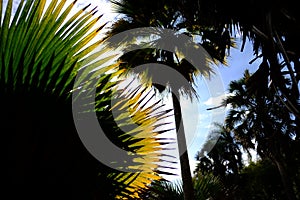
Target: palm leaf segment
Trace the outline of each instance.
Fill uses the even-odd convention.
[[[195,193],[195,199],[200,200],[214,199],[218,199],[218,197],[222,191],[223,185],[219,177],[213,175],[209,173],[196,173],[193,179],[193,185]],[[146,191],[143,195],[143,199],[156,200],[171,200],[169,199],[184,200],[182,181],[178,180],[173,182],[165,181],[152,182],[150,189]]]
[[[73,8],[76,1],[68,5],[63,1],[52,0],[47,8],[45,8],[46,0],[37,1],[33,0],[21,1],[13,17],[12,11],[13,1],[9,0],[5,11],[4,18],[0,20],[0,37],[1,41],[0,54],[0,86],[1,96],[8,96],[20,93],[29,95],[38,92],[69,102],[70,93],[78,70],[92,60],[93,56],[85,56],[101,43],[101,41],[89,44],[102,27],[97,27],[93,29],[100,17],[95,17],[95,9],[88,10],[88,6],[68,18],[70,12]],[[120,99],[119,105],[113,108],[109,108],[107,102],[116,93],[111,89],[117,84],[107,80],[118,75],[122,72],[117,70],[117,63],[100,69],[91,79],[98,78],[100,83],[98,87],[101,91],[97,94],[96,108],[99,120],[104,112],[109,111],[107,117],[111,117],[111,109],[126,110],[132,115],[120,115],[118,119],[121,125],[127,126],[131,123],[140,124],[134,130],[118,135],[121,131],[113,125],[111,134],[116,134],[115,139],[123,147],[136,154],[132,159],[136,165],[130,167],[140,170],[140,173],[124,173],[114,170],[99,174],[106,174],[108,179],[114,182],[115,192],[114,196],[119,199],[130,198],[138,198],[140,191],[148,186],[151,181],[160,179],[158,168],[160,159],[162,142],[156,138],[157,134],[167,131],[154,131],[156,127],[160,126],[158,122],[167,116],[168,111],[153,113],[157,108],[158,102],[146,107],[146,101],[142,102],[140,94],[149,94],[149,87],[141,87],[133,92],[125,93],[115,97]],[[97,66],[104,64],[112,56],[89,65],[88,69],[93,69]],[[0,13],[2,13],[3,1],[0,0]],[[104,50],[97,54],[104,53]]]
[[[69,89],[76,74],[76,61],[79,60],[98,44],[97,43],[88,47],[80,52],[86,44],[93,39],[101,28],[97,28],[91,31],[91,28],[95,25],[99,18],[93,18],[95,13],[94,9],[86,12],[87,8],[81,9],[73,16],[67,20],[68,15],[74,6],[75,1],[62,11],[67,1],[51,1],[50,5],[44,11],[46,0],[38,1],[31,0],[27,1],[21,1],[13,18],[11,17],[13,1],[10,0],[5,11],[5,15],[1,27],[1,78],[2,84],[16,89],[26,85],[28,89],[33,88],[37,88],[54,93],[65,94]]]
[[[167,149],[162,147],[164,139],[158,139],[157,136],[162,133],[169,130],[163,129],[165,130],[156,131],[157,128],[164,124],[164,119],[168,117],[168,112],[171,110],[167,110],[155,112],[159,107],[158,101],[145,107],[147,102],[154,96],[149,93],[145,96],[145,101],[147,97],[147,101],[139,103],[139,100],[141,100],[140,94],[133,96],[134,92],[128,96],[132,100],[125,99],[121,102],[123,108],[125,106],[131,110],[132,116],[131,120],[128,117],[128,115],[123,117],[121,115],[119,120],[126,120],[125,126],[131,123],[139,124],[139,126],[124,134],[128,135],[122,142],[126,144],[127,142],[129,148],[132,149],[135,154],[132,159],[135,165],[129,167],[129,168],[138,170],[141,172],[136,174],[132,173],[122,173],[123,177],[133,176],[125,182],[129,184],[128,190],[135,193],[130,196],[136,198],[146,189],[147,189],[152,181],[160,180],[162,178],[158,175],[164,173],[163,171],[158,171],[157,168],[167,168],[167,166],[163,166],[161,165],[164,160],[161,159],[162,151]],[[136,188],[140,189],[137,192]],[[151,97],[147,96],[151,95]]]
[[[97,91],[103,91],[96,93],[96,102],[91,97],[91,93],[92,89],[91,84],[94,72],[91,67],[95,64],[91,64],[86,67],[89,72],[83,73],[83,77],[79,79],[82,84],[78,84],[76,89],[81,90],[76,97],[76,101],[84,99],[82,106],[82,110],[79,111],[81,118],[84,118],[86,112],[85,107],[90,104],[96,103],[96,112],[100,124],[106,135],[118,147],[128,152],[128,157],[119,163],[120,161],[111,160],[112,166],[116,169],[107,175],[115,190],[115,199],[141,199],[140,194],[147,190],[153,181],[157,181],[162,179],[161,174],[171,174],[158,169],[162,169],[173,168],[165,165],[168,161],[161,158],[171,156],[161,153],[167,150],[163,145],[171,142],[165,138],[157,137],[161,134],[171,130],[173,130],[162,127],[169,124],[165,119],[174,115],[170,113],[171,109],[166,109],[164,104],[159,100],[155,101],[155,93],[149,82],[146,84],[136,84],[134,80],[138,80],[144,83],[147,82],[136,77],[129,83],[125,83],[127,79],[122,75],[121,70],[117,70],[110,75],[119,82],[110,81],[106,84],[102,84],[107,75],[101,75],[94,78],[100,82],[97,86]],[[116,103],[112,106],[111,99],[114,99]],[[129,169],[135,172],[126,172]],[[124,168],[124,163],[129,163]]]

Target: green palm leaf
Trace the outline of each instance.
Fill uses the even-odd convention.
[[[11,21],[12,0],[9,0],[3,21],[1,25],[1,79],[7,87],[18,88],[22,85],[34,86],[36,88],[41,88],[42,90],[55,92],[58,89],[60,94],[64,94],[69,91],[75,75],[76,67],[75,63],[86,55],[87,51],[81,52],[80,50],[89,42],[90,42],[100,29],[97,27],[92,30],[92,28],[100,18],[94,17],[95,13],[93,9],[84,13],[87,8],[82,9],[71,18],[67,20],[67,17],[74,6],[75,1],[68,6],[63,12],[62,9],[66,2],[64,1],[51,1],[43,16],[44,7],[46,1],[21,1],[15,14]],[[55,79],[56,83],[50,82]],[[90,46],[90,48],[95,48],[95,46]]]
[[[161,106],[161,112],[155,112],[158,102],[150,104],[142,100],[146,95],[148,100],[152,94],[148,86],[139,86],[140,90],[125,93],[115,89],[120,81],[111,81],[123,73],[118,68],[118,63],[106,66],[106,62],[114,59],[115,55],[111,55],[99,60],[95,60],[109,49],[104,48],[95,54],[87,56],[90,52],[101,44],[101,40],[92,42],[103,26],[96,25],[102,15],[96,17],[96,11],[88,6],[69,17],[76,1],[67,6],[65,1],[51,1],[48,7],[44,7],[46,2],[33,0],[21,1],[13,17],[12,10],[13,1],[9,0],[5,9],[4,19],[0,21],[0,101],[3,107],[1,119],[2,125],[3,140],[8,142],[3,146],[7,151],[9,167],[8,191],[13,190],[24,191],[19,193],[10,193],[11,198],[28,197],[32,199],[40,199],[42,195],[48,194],[48,198],[54,198],[57,194],[66,199],[93,199],[100,190],[99,199],[105,198],[109,199],[116,198],[123,199],[138,198],[141,191],[147,188],[151,181],[160,179],[158,167],[162,168],[161,159],[164,142],[156,137],[167,129],[158,131],[154,129],[161,126],[161,120],[165,119],[170,111]],[[131,168],[140,171],[136,173],[122,172],[105,166],[93,158],[86,150],[79,139],[73,122],[71,109],[72,101],[71,96],[76,77],[78,70],[85,66],[87,73],[83,73],[80,80],[85,82],[85,92],[80,94],[86,98],[90,97],[90,82],[98,81],[96,99],[91,102],[95,104],[95,110],[100,122],[105,119],[103,126],[108,130],[109,136],[119,146],[134,154],[131,158]],[[111,97],[118,98],[121,107],[110,107]],[[117,125],[130,127],[132,123],[137,125],[134,129],[124,132]],[[112,115],[112,110],[118,110],[121,115],[115,120]],[[91,75],[90,71],[99,66],[104,66]],[[0,6],[2,14],[3,1],[1,0]],[[87,113],[93,110],[82,110]],[[129,113],[129,116],[121,112]]]
[[[220,195],[223,188],[223,184],[218,177],[208,173],[201,174],[197,172],[193,179],[193,183],[195,194],[195,199],[197,200],[218,199],[219,194]],[[149,190],[143,193],[143,199],[156,200],[184,200],[182,181],[175,181],[171,182],[164,180],[162,181],[158,181],[152,183]]]

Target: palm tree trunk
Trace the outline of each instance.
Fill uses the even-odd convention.
[[[172,98],[174,111],[176,127],[178,148],[180,157],[180,159],[181,173],[183,185],[184,199],[187,200],[193,200],[194,198],[194,192],[191,173],[190,170],[189,160],[188,156],[187,147],[184,128],[182,117],[181,108],[179,100],[172,92]]]

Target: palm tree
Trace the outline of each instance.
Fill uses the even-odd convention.
[[[211,138],[208,138],[208,142],[216,137],[218,138],[218,141],[210,152],[205,152],[205,143],[201,150],[197,152],[196,159],[199,162],[196,168],[195,172],[206,172],[213,173],[218,176],[224,181],[224,178],[229,174],[237,174],[243,166],[242,158],[241,145],[234,137],[230,129],[227,128],[220,124],[215,124],[216,128],[211,134]]]
[[[221,193],[223,199],[233,199],[236,195],[236,188],[239,184],[239,174],[244,165],[242,157],[242,152],[241,150],[242,146],[233,133],[230,129],[220,124],[215,124],[216,129],[211,132],[210,136],[205,144],[201,148],[198,152],[196,156],[196,160],[198,161],[196,168],[195,173],[210,173],[215,176],[218,177],[223,185]],[[206,145],[211,146],[210,142],[215,140],[216,138],[217,141],[212,149],[208,153],[206,150]]]
[[[175,8],[182,13],[185,20],[184,25],[190,33],[202,33],[202,29],[208,28],[216,33],[215,37],[221,37],[219,30],[227,29],[232,35],[237,33],[241,34],[242,42],[241,52],[243,50],[248,38],[251,42],[253,47],[254,58],[252,62],[258,58],[263,58],[261,68],[264,68],[266,62],[269,66],[266,74],[265,69],[259,70],[263,72],[258,77],[267,81],[267,83],[258,87],[254,84],[255,90],[263,90],[266,88],[272,88],[277,90],[277,94],[281,96],[282,102],[286,104],[286,108],[295,115],[299,119],[299,89],[298,85],[299,81],[299,61],[300,53],[297,47],[300,43],[299,36],[299,27],[300,17],[297,11],[295,2],[291,1],[278,1],[275,3],[268,1],[252,1],[246,2],[247,6],[235,0],[229,1],[179,1],[178,5],[172,7]],[[286,84],[284,79],[289,76],[290,84]],[[212,40],[214,37],[208,37],[207,40]],[[170,4],[167,6],[173,6]]]
[[[124,93],[117,87],[120,81],[116,82],[122,71],[118,69],[118,63],[103,66],[108,57],[91,64],[95,57],[87,55],[102,43],[102,39],[92,42],[104,25],[96,25],[101,16],[96,16],[97,10],[88,6],[80,10],[70,17],[76,1],[67,6],[65,1],[52,0],[46,8],[46,1],[29,0],[20,2],[13,17],[12,9],[13,1],[9,0],[4,11],[4,19],[0,18],[0,101],[2,106],[1,127],[4,142],[6,175],[4,180],[7,194],[11,199],[25,198],[36,199],[103,199],[121,199],[138,198],[140,193],[147,188],[151,181],[161,179],[158,167],[164,167],[154,163],[159,162],[161,153],[156,151],[163,149],[163,142],[155,137],[160,133],[153,129],[160,126],[160,120],[167,116],[168,111],[162,106],[162,112],[155,113],[156,105],[146,104],[137,93],[138,88],[144,96],[151,95],[149,88],[145,85]],[[77,99],[84,98],[89,99],[89,85],[83,85],[87,91],[76,93],[78,88],[73,88],[78,71],[85,70],[89,72],[83,77],[87,82],[97,80],[97,98],[92,100],[99,120],[115,140],[114,142],[130,152],[135,152],[137,156],[132,157],[132,167],[146,169],[136,173],[124,172],[109,167],[96,160],[85,148],[79,138],[74,123],[72,113],[72,94],[78,94]],[[122,131],[119,126],[113,125],[111,109],[130,114],[130,121],[128,115],[124,114],[118,117],[118,122],[130,127],[130,123],[140,125],[129,130],[136,134],[132,135]],[[110,108],[109,100],[113,97],[119,99],[121,107]],[[93,74],[89,71],[102,65],[102,69]],[[84,117],[89,110],[82,109],[80,115]],[[0,0],[0,13],[2,13],[3,0]],[[103,48],[99,55],[108,50]]]
[[[193,193],[192,177],[190,171],[188,152],[186,151],[186,141],[181,110],[180,101],[178,98],[180,93],[187,95],[193,100],[197,95],[193,86],[195,75],[201,74],[201,75],[210,72],[211,69],[205,69],[202,74],[192,65],[184,59],[179,60],[177,55],[164,50],[144,49],[131,52],[121,57],[122,62],[126,62],[125,67],[133,68],[136,66],[150,62],[166,64],[181,73],[190,84],[186,86],[175,86],[179,83],[172,83],[169,78],[166,77],[166,84],[163,86],[156,84],[153,86],[160,92],[164,91],[166,85],[170,86],[172,93],[172,97],[177,135],[178,146],[179,152],[182,152],[180,156],[181,174],[183,181],[183,187],[185,199],[193,199]],[[131,1],[124,0],[120,1],[111,1],[116,7],[116,12],[121,14],[125,17],[115,22],[112,29],[107,35],[113,35],[130,29],[142,27],[156,27],[170,29],[177,31],[184,31],[182,26],[182,15],[177,9],[169,5],[168,1],[157,1],[153,2],[139,1]],[[207,48],[215,61],[220,61],[225,64],[224,55],[220,55],[225,51],[227,44],[232,45],[229,37],[229,43],[227,42],[225,46],[217,46],[217,48]],[[226,39],[228,42],[228,38],[223,33],[222,41]],[[155,77],[155,74],[150,74],[149,77]],[[159,68],[156,72],[159,73]]]
[[[297,185],[297,178],[291,178],[298,172],[299,163],[296,158],[300,150],[296,147],[299,142],[296,138],[299,133],[296,123],[296,119],[291,113],[286,110],[284,105],[274,90],[268,90],[262,91],[253,89],[253,81],[256,81],[255,84],[262,85],[266,80],[257,78],[258,74],[262,74],[261,70],[265,68],[261,68],[252,75],[246,70],[243,78],[239,80],[230,82],[229,91],[231,95],[224,100],[224,104],[231,106],[227,115],[224,126],[219,126],[220,136],[219,140],[211,151],[205,155],[203,151],[199,152],[198,160],[200,161],[198,165],[198,171],[204,171],[213,172],[224,180],[227,178],[226,183],[232,183],[228,179],[232,173],[239,179],[243,164],[241,158],[241,148],[249,152],[250,149],[255,150],[263,161],[271,161],[273,166],[276,166],[279,173],[287,199],[296,199],[295,193],[293,185]],[[235,180],[234,185],[238,184]]]
[[[282,180],[288,199],[296,199],[293,188],[293,181],[290,177],[292,176],[288,170],[288,166],[297,165],[296,161],[291,163],[293,153],[289,152],[299,141],[292,139],[299,134],[296,124],[297,118],[292,117],[291,113],[286,110],[284,105],[274,90],[268,90],[265,94],[247,87],[252,85],[252,81],[256,80],[256,74],[251,76],[247,70],[242,80],[230,82],[229,91],[232,95],[226,99],[226,104],[230,104],[232,108],[229,111],[229,113],[226,119],[226,126],[234,132],[235,138],[247,149],[255,149],[255,145],[257,144],[256,151],[261,158],[267,158],[271,160],[277,168]],[[294,173],[298,173],[296,170]]]

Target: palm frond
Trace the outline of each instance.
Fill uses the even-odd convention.
[[[110,69],[112,74],[106,73],[106,74],[96,78],[99,82],[97,90],[96,96],[95,109],[99,122],[107,137],[118,147],[128,152],[127,156],[118,161],[112,158],[111,162],[115,170],[106,175],[113,186],[116,199],[133,199],[138,198],[143,191],[148,189],[149,185],[154,181],[162,179],[160,175],[164,172],[157,169],[167,169],[168,162],[161,158],[166,155],[163,152],[167,150],[163,145],[171,142],[165,142],[165,138],[161,138],[157,136],[173,128],[167,129],[164,126],[169,124],[165,121],[170,115],[170,109],[166,109],[160,101],[155,100],[153,88],[146,84],[139,84],[132,82],[126,83],[126,78],[119,74],[119,70]],[[93,87],[91,81],[93,76],[88,73],[82,73],[88,80],[82,78],[78,78],[82,83],[75,84],[80,91],[77,92],[76,101],[84,99],[81,112],[83,118],[87,111],[84,105],[89,105],[93,104],[94,99],[90,91]],[[115,77],[115,82],[107,76]],[[112,106],[111,99],[115,100]],[[89,65],[86,69],[90,70]]]
[[[44,91],[58,92],[58,95],[66,94],[70,89],[76,73],[76,62],[84,57],[88,51],[82,51],[85,46],[89,50],[96,47],[94,45],[86,46],[96,35],[100,31],[99,27],[93,28],[99,19],[96,15],[94,9],[85,8],[78,11],[75,15],[68,19],[71,10],[74,9],[75,1],[62,10],[67,1],[52,1],[46,9],[45,6],[46,0],[38,1],[33,0],[25,1],[21,1],[14,16],[12,16],[12,7],[13,1],[9,0],[6,9],[3,21],[1,23],[1,44],[0,55],[1,80],[3,84],[7,88],[17,89],[21,88],[35,88]]]
[[[15,13],[13,10],[13,0],[7,1],[7,5],[2,13],[4,1],[0,0],[1,16],[4,12],[4,18],[0,20],[0,102],[3,107],[1,115],[2,126],[1,132],[5,135],[3,139],[7,142],[4,146],[7,156],[5,161],[9,166],[7,183],[8,193],[18,189],[19,193],[10,193],[12,199],[24,198],[39,199],[41,194],[48,194],[50,199],[59,194],[61,198],[84,199],[91,199],[94,192],[95,179],[101,164],[95,162],[85,150],[78,139],[72,116],[70,93],[77,73],[77,69],[84,58],[100,41],[92,42],[102,26],[96,24],[99,19],[94,10],[87,7],[70,16],[76,1],[67,5],[66,1],[52,0],[46,8],[46,1],[24,0],[19,3]],[[17,159],[15,155],[16,151],[19,155]]]
[[[29,184],[26,188],[39,187],[41,193],[48,190],[48,178],[44,171],[53,173],[58,178],[65,177],[64,181],[77,180],[66,188],[64,192],[70,194],[68,189],[76,193],[90,195],[97,185],[101,184],[107,189],[104,196],[109,198],[130,199],[139,197],[139,193],[146,188],[152,181],[161,179],[158,168],[164,168],[161,157],[165,142],[156,136],[168,130],[165,128],[159,129],[164,124],[163,120],[170,115],[170,110],[165,108],[161,103],[147,101],[153,97],[148,86],[139,86],[131,92],[125,91],[121,92],[115,89],[123,77],[118,78],[124,71],[118,69],[119,63],[107,64],[108,61],[113,61],[116,55],[110,55],[104,58],[97,59],[110,49],[104,48],[91,55],[89,53],[101,44],[101,40],[92,42],[103,26],[96,25],[100,17],[95,16],[96,10],[88,6],[80,10],[72,16],[69,16],[76,1],[67,6],[65,1],[51,1],[48,7],[45,7],[46,0],[38,1],[33,0],[21,1],[13,17],[12,8],[13,1],[9,0],[5,12],[0,28],[0,86],[1,104],[6,106],[3,112],[4,122],[3,130],[9,142],[15,137],[34,138],[27,145],[39,151],[52,154],[54,146],[56,153],[52,162],[42,155],[33,162],[47,163],[41,168],[33,163],[29,164],[33,169],[37,168],[43,175],[35,174],[31,177],[37,180],[33,185]],[[82,105],[83,114],[89,112],[96,112],[99,121],[106,129],[109,138],[122,148],[128,151],[129,161],[128,169],[137,171],[132,173],[111,169],[94,160],[87,155],[77,137],[70,109],[72,103],[70,95],[76,93],[81,86],[84,91],[74,101],[84,97],[86,105]],[[64,166],[57,167],[57,162],[64,163],[70,172],[61,176]],[[114,98],[119,101],[119,107],[111,107],[110,102]],[[96,98],[92,99],[92,87],[96,80]],[[21,132],[18,127],[12,127],[10,123],[25,124]],[[113,111],[120,112],[119,116],[114,120]],[[82,86],[75,81],[76,76],[83,71],[78,79]],[[86,104],[92,104],[94,109],[88,110]],[[56,183],[55,188],[63,187],[63,183]],[[99,174],[99,179],[97,184],[95,174],[97,170]],[[25,118],[19,119],[24,113],[30,115]],[[39,142],[47,143],[47,147],[41,146]],[[53,187],[53,195],[58,194],[59,188],[57,192]],[[122,131],[122,126],[126,126],[128,131]],[[60,137],[61,141],[55,141],[56,137]],[[68,144],[71,140],[75,144]],[[74,195],[76,199],[82,197]],[[75,162],[81,164],[71,165]],[[0,1],[2,9],[3,1]],[[18,145],[12,145],[19,149]],[[21,163],[19,168],[23,169]],[[30,127],[35,127],[33,131]],[[70,155],[69,151],[73,151]]]
[[[184,200],[182,181],[177,180],[171,181],[162,180],[160,181],[156,181],[152,183],[148,191],[143,194],[143,199],[156,200],[174,200],[172,199],[180,200]],[[220,179],[212,174],[206,173],[204,174],[196,173],[193,179],[193,182],[195,194],[195,199],[200,200],[217,199],[223,189],[223,185]]]
[[[219,195],[223,188],[223,185],[218,177],[208,173],[204,174],[197,173],[199,174],[196,174],[193,180],[194,181],[195,195],[197,200],[201,200],[214,199]]]

